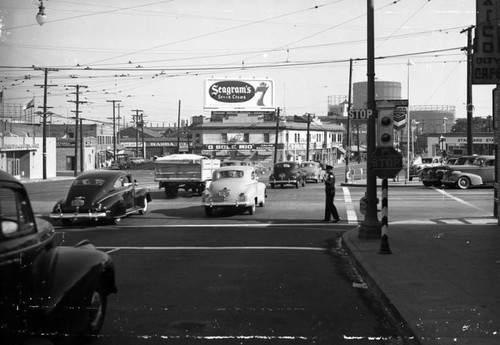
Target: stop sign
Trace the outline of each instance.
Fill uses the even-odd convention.
[[[403,162],[402,155],[393,147],[377,147],[370,157],[369,162],[371,168],[374,172],[377,177],[382,178],[394,178],[399,172],[403,167]]]

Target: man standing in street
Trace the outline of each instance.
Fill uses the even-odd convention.
[[[333,218],[333,222],[336,223],[340,220],[336,206],[334,205],[335,187],[335,177],[332,171],[330,169],[327,173],[327,177],[325,181],[325,193],[326,197],[325,210],[325,215],[323,221],[329,222],[332,216]]]

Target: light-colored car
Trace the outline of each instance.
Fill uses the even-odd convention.
[[[305,176],[305,178],[306,182],[313,181],[316,183],[323,181],[323,171],[319,162],[313,161],[305,161],[301,163],[301,168]]]
[[[458,165],[450,166],[452,169],[446,171],[440,181],[446,186],[457,187],[461,189],[466,189],[472,186],[476,186],[492,184],[495,182],[495,165],[496,161],[494,156],[478,156],[471,165]]]
[[[205,214],[209,217],[213,215],[215,209],[220,208],[241,208],[247,210],[252,215],[255,213],[257,204],[261,207],[265,205],[266,191],[266,185],[258,180],[257,174],[255,170],[252,166],[228,166],[219,168],[214,171],[211,183],[204,192],[202,196],[202,204],[205,209]]]

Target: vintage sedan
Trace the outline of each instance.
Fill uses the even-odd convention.
[[[468,165],[472,164],[477,157],[475,154],[470,156],[464,156],[456,157],[448,159],[446,165],[440,165],[428,167],[421,169],[419,176],[424,186],[430,186],[441,187],[442,183],[441,179],[447,171],[452,169],[460,165]]]
[[[85,240],[73,246],[61,246],[51,223],[44,220],[35,218],[28,195],[22,183],[5,172],[0,170],[0,278],[0,340],[30,336],[42,336],[48,334],[58,334],[93,337],[99,333],[105,318],[107,296],[112,293],[116,293],[114,263],[109,255],[96,249],[91,243]]]
[[[492,185],[495,181],[495,163],[496,161],[494,156],[488,155],[490,156],[478,156],[471,165],[461,165],[449,166],[452,168],[445,172],[441,180],[441,181],[445,186],[456,187],[462,189],[466,189],[471,186]]]
[[[299,185],[304,186],[306,182],[304,174],[302,170],[299,162],[291,161],[284,161],[275,164],[274,166],[273,173],[269,176],[269,181],[271,188],[275,188],[276,184],[282,187],[286,185],[292,185],[299,189]]]
[[[258,181],[257,173],[253,167],[247,166],[228,166],[214,170],[212,180],[209,186],[204,192],[202,196],[202,204],[205,209],[205,213],[208,217],[212,216],[215,209],[220,208],[238,208],[246,210],[252,215],[255,213],[257,204],[261,207],[265,205],[266,191],[266,187],[264,183]]]
[[[145,188],[139,188],[136,180],[132,181],[130,173],[118,170],[95,170],[85,172],[78,176],[72,184],[65,198],[58,201],[54,207],[52,212],[49,217],[54,220],[60,220],[65,225],[69,225],[78,220],[107,221],[115,224],[119,224],[123,218],[132,213],[138,213],[142,215],[147,212],[148,204],[152,200],[149,189]]]
[[[316,183],[323,181],[323,171],[319,162],[313,161],[305,161],[301,163],[301,168],[305,177],[306,182],[312,181]]]

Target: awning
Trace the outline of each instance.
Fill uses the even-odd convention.
[[[345,154],[346,152],[347,151],[343,148],[341,147],[337,147],[335,148],[341,152],[341,153]]]

